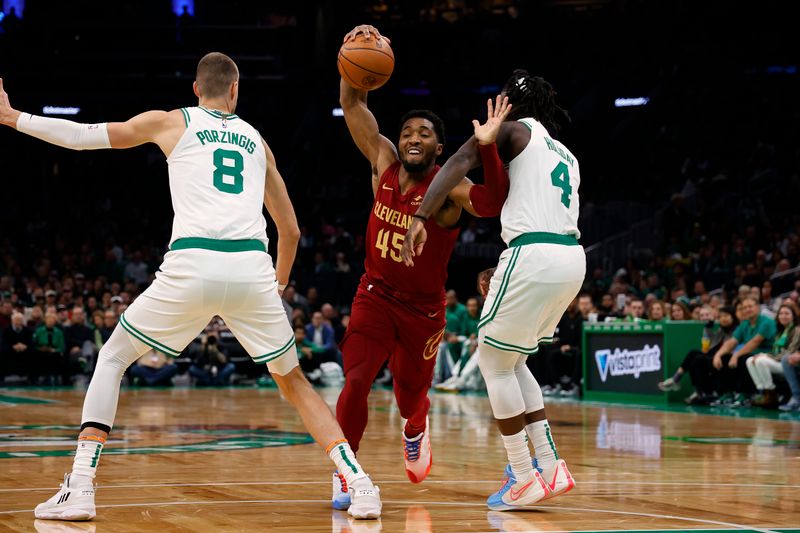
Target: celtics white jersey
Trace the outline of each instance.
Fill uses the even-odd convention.
[[[181,108],[186,124],[186,130],[168,158],[169,179],[174,215],[173,229],[170,244],[180,238],[201,238],[221,240],[260,240],[267,244],[266,222],[262,212],[267,160],[262,140],[258,131],[236,115],[227,115],[201,107]]]
[[[552,139],[544,126],[532,117],[519,120],[531,130],[531,139],[526,148],[509,163],[510,192],[501,212],[502,238],[507,244],[523,233],[543,232],[580,237],[578,228],[579,202],[578,193],[580,178],[578,161],[560,141]]]

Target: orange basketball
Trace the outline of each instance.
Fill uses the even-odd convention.
[[[360,33],[356,38],[343,44],[339,52],[337,64],[340,75],[350,85],[355,88],[369,91],[380,87],[386,83],[392,74],[394,66],[394,54],[388,42],[382,39],[377,39],[372,35],[366,37]]]

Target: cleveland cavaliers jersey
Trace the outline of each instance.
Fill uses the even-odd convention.
[[[197,237],[221,240],[261,240],[267,246],[266,221],[262,213],[267,160],[263,143],[259,132],[236,115],[228,115],[202,107],[181,108],[186,124],[186,130],[168,158],[169,179],[174,215],[173,229],[170,244],[181,238]]]
[[[405,193],[401,195],[399,177],[401,162],[396,162],[387,168],[381,177],[368,223],[366,237],[365,275],[362,281],[368,284],[376,283],[394,292],[397,297],[401,292],[406,298],[422,301],[443,300],[445,283],[447,278],[447,266],[459,233],[459,228],[446,229],[438,225],[433,216],[425,224],[428,236],[423,254],[414,258],[414,267],[407,267],[402,261],[400,254],[406,232],[432,181],[439,169],[438,165],[422,180],[409,188]]]
[[[564,145],[551,137],[544,126],[533,118],[525,118],[518,121],[531,129],[531,138],[526,148],[509,163],[510,190],[501,212],[502,238],[507,244],[520,235],[533,232],[544,232],[580,236],[578,228],[579,204],[578,192],[580,181],[579,162]]]

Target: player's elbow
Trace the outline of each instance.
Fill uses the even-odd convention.
[[[279,234],[279,238],[285,242],[297,244],[300,241],[301,233],[296,221],[290,224],[286,224],[279,228],[278,229]]]

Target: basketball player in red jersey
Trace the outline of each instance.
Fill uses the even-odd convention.
[[[394,393],[401,416],[408,420],[402,433],[406,472],[412,483],[420,483],[429,474],[432,462],[427,417],[430,404],[427,393],[431,383],[438,348],[445,326],[444,300],[447,265],[458,235],[457,223],[463,207],[474,213],[469,197],[482,189],[466,179],[451,192],[444,206],[426,222],[430,255],[426,254],[410,269],[404,266],[400,254],[404,235],[438,169],[436,158],[443,152],[444,126],[440,118],[428,110],[413,110],[402,118],[397,147],[380,133],[376,119],[367,106],[367,92],[352,87],[341,79],[340,100],[346,122],[355,144],[372,165],[372,187],[375,199],[367,227],[365,272],[353,302],[350,322],[341,346],[344,356],[345,384],[337,403],[337,418],[353,450],[357,451],[367,423],[368,411],[367,399],[373,381],[387,359],[394,378]],[[343,510],[349,506],[349,495],[342,476],[334,473],[332,507]],[[345,43],[362,33],[369,38],[385,39],[373,26],[357,26],[345,36]]]

